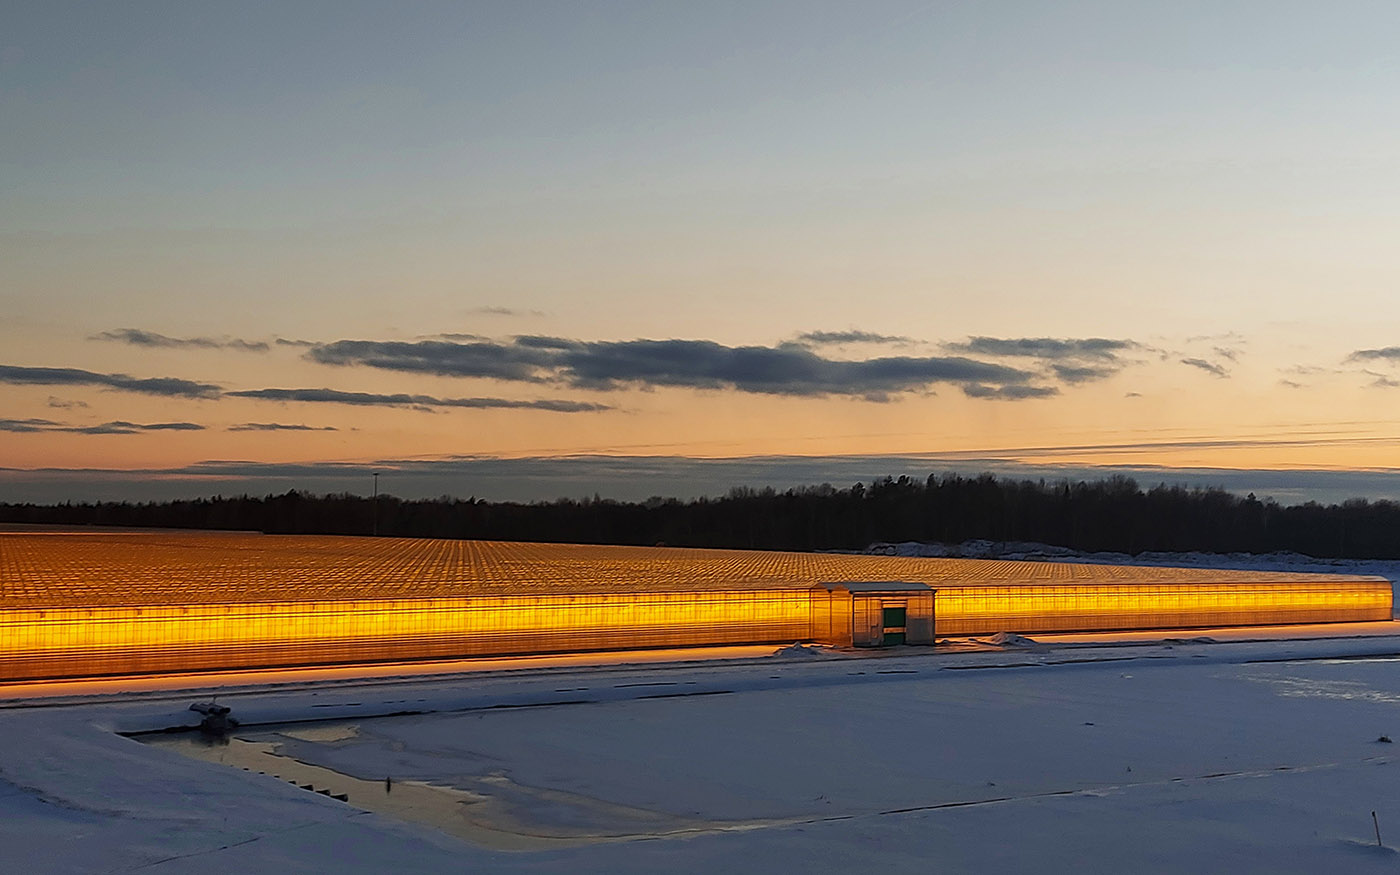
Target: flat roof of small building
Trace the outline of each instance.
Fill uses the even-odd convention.
[[[880,592],[913,591],[929,591],[934,588],[928,583],[905,581],[867,581],[821,581],[816,586],[829,590],[845,589],[850,592]]]
[[[974,586],[1224,583],[1379,580],[1360,576],[1009,561],[785,552],[335,536],[295,536],[205,532],[27,532],[0,533],[0,608],[177,605],[527,595],[803,589],[831,581],[900,581],[940,588]]]

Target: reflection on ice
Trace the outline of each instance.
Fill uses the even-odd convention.
[[[504,850],[524,850],[749,827],[755,824],[720,823],[612,803],[570,792],[520,786],[499,768],[479,775],[453,775],[445,783],[406,779],[390,775],[371,780],[303,761],[288,753],[286,739],[310,743],[317,752],[364,740],[360,725],[350,722],[251,729],[214,740],[197,733],[151,734],[140,740],[193,758],[265,774],[344,801],[355,807],[407,821],[425,824],[481,846]],[[403,751],[402,743],[393,744],[394,750]]]
[[[1400,692],[1374,689],[1359,681],[1325,680],[1292,676],[1278,677],[1246,677],[1247,680],[1268,684],[1274,687],[1278,695],[1288,697],[1360,701],[1371,701],[1381,703],[1400,703]]]

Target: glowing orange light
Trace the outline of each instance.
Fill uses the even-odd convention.
[[[852,601],[819,597],[810,587],[819,580],[902,580],[935,587],[936,633],[946,635],[1388,620],[1391,612],[1391,585],[1378,578],[868,556],[455,541],[203,534],[25,534],[0,534],[0,678],[10,679],[504,654],[849,639]]]

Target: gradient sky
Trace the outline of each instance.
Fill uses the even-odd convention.
[[[390,492],[536,498],[596,491],[614,495],[719,493],[738,482],[774,485],[978,466],[1037,475],[1130,469],[1145,479],[1260,487],[1261,495],[1400,495],[1400,163],[1400,7],[1393,3],[1113,3],[4,3],[0,18],[0,499],[141,497],[284,488],[367,490],[367,470],[385,470]],[[692,458],[746,461],[696,469]]]

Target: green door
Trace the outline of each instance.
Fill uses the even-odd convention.
[[[882,622],[883,627],[882,642],[883,646],[901,645],[905,643],[906,607],[884,607]]]

